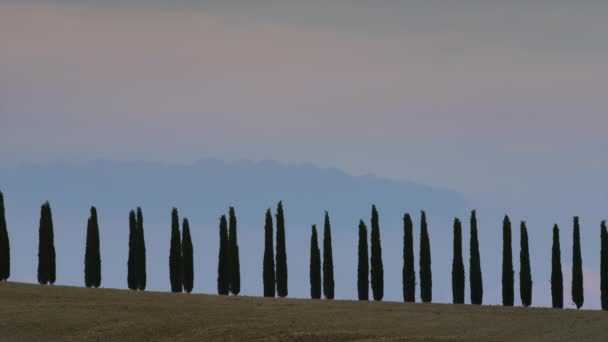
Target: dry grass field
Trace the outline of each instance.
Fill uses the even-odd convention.
[[[382,303],[347,301],[320,301],[289,299],[268,299],[248,297],[227,297],[101,289],[9,283],[0,283],[0,341],[9,341],[336,341],[608,341],[608,312],[512,308],[463,305]]]

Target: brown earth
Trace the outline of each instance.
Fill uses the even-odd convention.
[[[269,299],[250,297],[225,297],[197,294],[179,294],[55,286],[44,286],[14,283],[0,283],[0,341],[289,341],[608,341],[608,312],[563,310],[536,308],[509,308],[486,306],[431,304],[378,303],[370,302],[287,299]]]

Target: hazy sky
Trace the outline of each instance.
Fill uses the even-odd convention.
[[[575,203],[608,207],[608,189],[605,180],[608,169],[608,108],[606,104],[608,84],[608,3],[604,1],[374,1],[220,1],[80,0],[0,0],[0,161],[110,158],[186,161],[207,157],[286,160],[338,167],[354,174],[369,173],[445,186],[474,195],[508,199],[568,197]]]

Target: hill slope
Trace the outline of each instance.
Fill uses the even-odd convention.
[[[46,287],[28,284],[0,283],[0,331],[3,341],[199,341],[206,340],[235,341],[256,340],[281,341],[478,341],[598,341],[607,335],[608,313],[597,311],[585,311],[488,307],[464,305],[384,303],[340,301],[284,300],[247,297],[227,297],[146,292],[133,292],[125,290],[91,289],[58,286]]]

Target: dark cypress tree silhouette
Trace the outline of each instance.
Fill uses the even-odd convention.
[[[7,226],[5,217],[5,213],[4,198],[3,194],[0,190],[0,281],[5,281],[9,279],[10,275],[10,244]]]
[[[523,220],[520,226],[520,295],[523,306],[528,307],[532,304],[532,283],[530,260],[529,255],[528,236],[526,224]]]
[[[47,201],[47,215],[48,219],[47,221],[48,227],[47,231],[48,233],[47,237],[48,251],[48,265],[49,263],[48,272],[49,277],[48,281],[52,286],[56,280],[56,253],[54,243],[54,228],[52,216],[52,211],[49,203]]]
[[[184,217],[182,225],[182,254],[183,276],[183,288],[186,293],[192,292],[193,286],[194,273],[193,262],[193,248],[188,219]]]
[[[97,212],[95,207],[91,207],[91,214],[88,220],[87,231],[85,255],[85,287],[99,287],[101,283],[101,263],[100,252],[99,229],[98,225]]]
[[[54,238],[51,207],[48,201],[41,206],[41,215],[39,231],[39,248],[38,279],[39,284],[54,284],[56,277]]]
[[[229,260],[230,264],[230,292],[234,295],[238,295],[240,292],[240,262],[238,241],[237,232],[237,221],[235,211],[233,207],[229,207],[229,244],[230,256]]]
[[[47,284],[49,279],[48,270],[48,251],[47,237],[48,235],[47,230],[48,228],[47,219],[48,221],[46,207],[47,203],[44,203],[41,208],[39,228],[39,239],[38,258],[38,262],[37,277],[39,284]]]
[[[175,293],[178,292],[182,293],[183,285],[183,279],[182,272],[183,268],[182,263],[182,252],[181,239],[179,225],[179,217],[177,208],[173,208],[171,216],[172,218],[171,233],[170,248],[169,263],[170,277],[171,291]]]
[[[331,226],[328,212],[326,210],[325,215],[324,225],[323,256],[323,291],[325,298],[330,300],[334,298],[334,279],[333,258],[332,245],[331,230]]]
[[[552,307],[555,308],[563,308],[563,278],[561,266],[561,255],[559,235],[559,229],[556,223],[553,228],[552,262],[551,283]]]
[[[479,247],[476,213],[474,209],[471,214],[470,223],[470,286],[471,304],[481,305],[483,300],[483,286]]]
[[[509,218],[506,214],[503,221],[503,252],[502,275],[502,298],[503,306],[514,306],[514,273],[512,259],[512,242],[511,223]]]
[[[432,282],[431,259],[430,240],[427,226],[426,215],[423,210],[421,213],[421,224],[420,247],[420,276],[421,298],[422,302],[432,302]]]
[[[220,219],[219,234],[220,245],[219,249],[218,264],[218,270],[217,287],[219,295],[229,295],[230,276],[229,263],[229,251],[228,230],[226,216],[222,215]]]
[[[145,290],[147,283],[146,260],[146,256],[145,237],[144,230],[143,215],[142,211],[140,207],[137,208],[136,229],[137,234],[136,239],[136,256],[135,263],[137,290]]]
[[[582,307],[584,302],[583,283],[582,260],[580,242],[580,234],[579,217],[574,217],[573,221],[573,253],[572,276],[572,285],[571,289],[572,299],[578,310]]]
[[[404,217],[403,261],[403,270],[402,274],[403,282],[403,298],[405,302],[415,302],[415,288],[416,284],[414,264],[413,233],[413,223],[409,214],[405,214]]]
[[[366,302],[369,298],[369,277],[370,269],[369,271],[368,251],[367,228],[363,220],[360,220],[359,225],[358,259],[358,299]]]
[[[136,264],[137,256],[137,242],[138,238],[137,223],[136,214],[134,210],[131,210],[129,214],[129,245],[128,261],[127,265],[128,271],[127,280],[128,284],[128,288],[132,290],[137,290],[138,285],[137,278],[137,268]]]
[[[273,236],[273,226],[272,217],[270,209],[267,209],[265,223],[265,244],[263,266],[263,275],[264,293],[264,297],[275,297],[275,270],[274,259]]]
[[[285,237],[285,230],[283,206],[281,200],[277,206],[276,223],[277,227],[276,232],[276,283],[277,295],[282,298],[288,296],[288,280],[287,261]]]
[[[603,310],[608,310],[608,231],[606,221],[602,221],[601,226],[601,245],[600,276],[601,282],[600,286],[601,292],[601,306]]]
[[[383,299],[384,281],[384,277],[382,257],[382,252],[380,235],[379,220],[376,208],[374,204],[372,207],[371,222],[371,256],[370,260],[371,272],[371,284],[374,301],[380,301]]]
[[[310,283],[311,299],[321,299],[321,260],[320,251],[318,245],[318,237],[317,232],[316,225],[312,225],[312,230],[310,252],[310,270],[309,274],[310,278]]]
[[[453,246],[452,280],[453,304],[464,304],[465,298],[465,274],[462,253],[462,228],[461,221],[457,218],[455,218],[453,232],[454,235]]]

